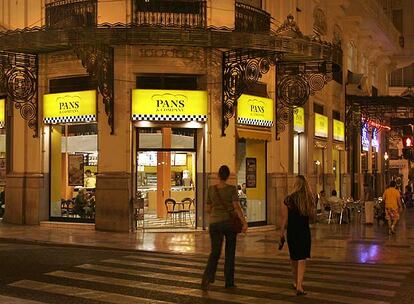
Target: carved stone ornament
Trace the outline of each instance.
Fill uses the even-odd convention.
[[[290,14],[289,14],[283,24],[277,29],[275,33],[280,36],[284,36],[294,38],[303,38],[304,36],[302,32],[300,31],[299,27],[295,21],[294,22],[294,17]]]
[[[22,118],[27,121],[28,127],[34,131],[34,137],[38,137],[38,60],[37,55],[26,54],[6,52],[0,51],[0,92],[4,92],[6,95],[8,100],[13,103],[16,109],[18,109]]]
[[[76,54],[81,61],[83,66],[92,77],[96,78],[98,85],[98,90],[102,96],[105,107],[105,112],[107,116],[108,124],[111,129],[111,134],[114,134],[114,49],[105,45],[92,45],[82,44],[80,45],[74,45],[74,50]]]

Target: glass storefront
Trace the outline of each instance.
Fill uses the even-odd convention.
[[[93,222],[95,217],[95,194],[98,156],[97,145],[98,140],[97,129],[97,124],[54,125],[50,127],[50,218],[80,221]]]
[[[137,227],[143,227],[147,229],[156,228],[196,228],[196,179],[197,175],[196,165],[197,161],[196,144],[196,129],[166,128],[137,128],[136,173],[136,197],[142,202],[142,206],[137,206],[141,215],[137,220]]]
[[[242,208],[247,218],[248,224],[252,226],[257,225],[262,225],[266,223],[266,203],[267,199],[266,180],[267,165],[266,161],[267,157],[266,152],[266,141],[262,140],[239,138],[237,146],[237,182],[239,190],[239,196]]]
[[[77,91],[47,94],[43,96],[43,122],[49,126],[50,134],[50,152],[49,156],[50,174],[50,218],[54,220],[85,222],[94,222],[95,216],[95,194],[98,159],[98,136],[96,118],[96,90],[88,90],[84,91]]]

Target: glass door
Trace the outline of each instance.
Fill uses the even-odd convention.
[[[138,129],[138,148],[136,154],[136,195],[138,203],[135,210],[138,228],[152,229],[195,228],[196,208],[196,153],[194,149],[194,143],[195,131],[181,132],[176,129]]]

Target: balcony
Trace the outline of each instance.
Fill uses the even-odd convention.
[[[252,6],[247,5],[242,3],[236,2],[235,10],[236,14],[235,23],[235,30],[243,32],[269,32],[270,30],[271,18],[270,14],[262,10]]]
[[[206,28],[206,0],[133,0],[133,22],[135,25],[185,28]]]
[[[59,29],[75,27],[93,27],[97,25],[97,0],[59,0],[46,4],[46,24],[47,28],[54,29]]]

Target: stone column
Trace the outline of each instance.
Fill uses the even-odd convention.
[[[132,229],[132,221],[131,214],[132,206],[131,202],[132,192],[132,180],[131,175],[132,165],[132,129],[130,121],[131,113],[130,114],[131,91],[135,82],[129,68],[128,62],[129,54],[129,46],[124,46],[115,49],[115,66],[114,70],[115,100],[115,112],[114,116],[115,120],[115,134],[111,135],[101,95],[99,95],[98,101],[98,168],[96,192],[96,229],[101,230],[126,232]]]
[[[9,121],[8,134],[11,138],[10,143],[7,148],[6,154],[7,158],[12,158],[10,170],[7,174],[6,179],[5,198],[6,198],[4,222],[16,224],[23,224],[36,225],[42,220],[48,219],[48,202],[46,193],[48,188],[48,175],[42,173],[42,137],[33,137],[34,131],[28,127],[27,122],[20,115],[20,111],[13,107],[13,117]]]

